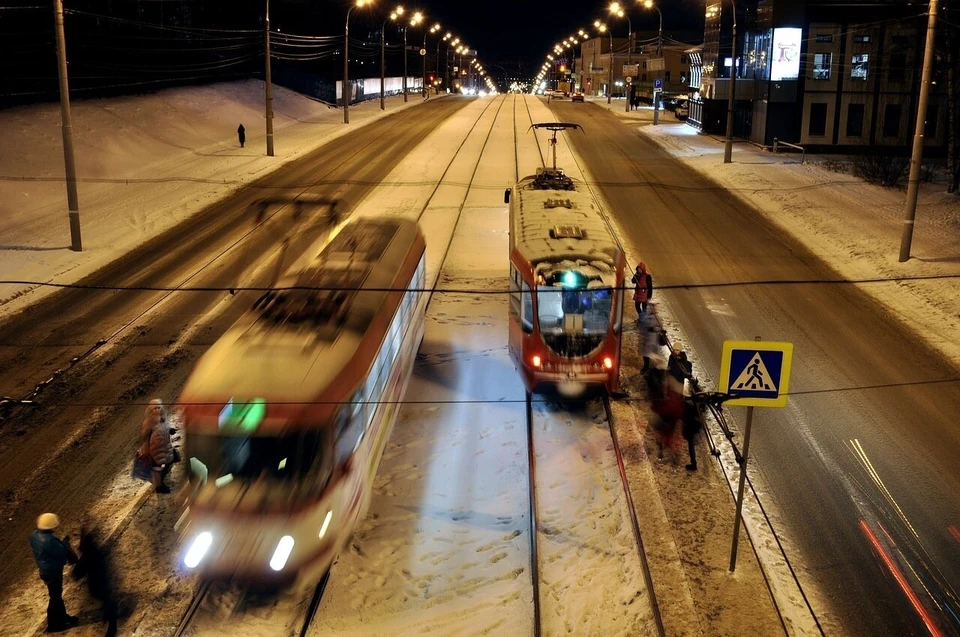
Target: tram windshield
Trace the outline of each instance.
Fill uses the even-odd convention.
[[[611,289],[568,289],[551,286],[538,286],[537,296],[539,328],[545,344],[557,354],[566,357],[580,357],[588,355],[603,343],[608,333],[611,323],[613,303],[613,295]]]
[[[331,477],[333,466],[332,438],[328,429],[317,429],[292,432],[278,436],[189,433],[186,447],[189,457],[190,480],[195,489],[213,484],[219,489],[231,484],[256,484],[269,491],[278,486],[284,501],[308,498],[322,491]],[[266,500],[274,500],[267,494]]]

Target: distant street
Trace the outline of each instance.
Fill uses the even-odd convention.
[[[936,605],[957,604],[953,592],[960,584],[958,545],[949,528],[960,521],[960,477],[955,466],[960,453],[960,385],[935,381],[958,377],[958,370],[912,336],[905,326],[852,284],[815,284],[838,276],[802,246],[623,124],[616,116],[596,106],[554,100],[551,105],[559,120],[583,124],[585,132],[566,135],[583,159],[616,219],[652,270],[656,286],[704,286],[656,292],[655,297],[666,298],[693,351],[706,368],[693,369],[697,376],[717,379],[722,342],[726,339],[791,341],[796,345],[788,408],[756,410],[749,472],[771,491],[761,495],[781,515],[773,520],[799,575],[813,607],[828,634],[885,635],[929,635],[907,596],[877,557],[872,541],[883,547],[941,630],[952,631]],[[730,408],[741,430],[746,409]],[[795,283],[748,285],[763,280],[799,281]]]

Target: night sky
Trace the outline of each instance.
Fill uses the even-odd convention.
[[[71,92],[80,97],[153,90],[168,86],[262,76],[264,11],[266,0],[63,0]],[[480,60],[494,79],[533,78],[553,45],[600,18],[608,18],[608,0],[479,0],[420,0],[402,3],[407,11],[424,11],[427,27],[438,21],[479,53]],[[51,0],[0,0],[0,107],[58,98],[54,22]],[[271,32],[311,37],[276,47],[272,57],[282,66],[318,79],[327,92],[342,72],[342,37],[348,1],[344,0],[271,0]],[[379,70],[379,27],[398,1],[378,0],[373,5],[354,9],[351,15],[351,65],[358,65],[351,78]],[[704,0],[659,0],[666,33],[693,44],[702,40]],[[388,74],[398,75],[402,70],[401,35],[395,25],[386,29]],[[634,31],[656,31],[657,12],[643,9],[636,0],[621,0],[629,9]],[[615,37],[626,37],[626,20],[609,21]],[[423,41],[423,30],[410,28],[407,42],[413,46]],[[428,63],[435,65],[436,39],[428,38]],[[413,74],[419,63],[412,51]]]

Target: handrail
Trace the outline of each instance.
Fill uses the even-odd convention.
[[[805,151],[804,147],[798,144],[794,144],[778,140],[778,138],[774,138],[773,143],[773,153],[777,154],[779,150],[779,146],[784,146],[801,151],[801,164],[805,164]]]

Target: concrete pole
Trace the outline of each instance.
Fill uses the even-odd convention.
[[[900,249],[899,262],[909,261],[910,256],[920,179],[920,174],[923,152],[925,125],[929,97],[930,79],[934,54],[935,33],[938,9],[938,0],[930,0],[927,32],[917,117],[908,181],[908,186]]]
[[[655,5],[652,6],[658,12],[659,20],[657,54],[658,58],[663,62],[662,42],[663,24],[663,18],[661,10]],[[659,125],[660,100],[660,95],[663,93],[661,88],[661,92],[654,91],[653,108],[654,108],[653,125]],[[662,71],[658,71],[657,74],[660,75]]]
[[[425,30],[424,34],[423,45],[421,49],[422,65],[422,81],[421,86],[422,91],[422,96],[425,100],[428,96],[426,89],[426,46],[427,36],[428,32]]]
[[[408,73],[407,62],[408,64],[407,55],[407,28],[405,25],[403,29],[404,39],[404,68],[402,85],[403,87],[403,97],[405,104],[408,100],[407,89],[407,77]]]
[[[71,239],[71,250],[78,252],[82,251],[82,247],[75,161],[72,131],[72,121],[70,107],[66,57],[63,18],[62,0],[54,0],[60,96],[62,123],[62,131],[65,171],[68,202],[68,214]]]
[[[342,96],[344,108],[344,115],[343,124],[349,124],[349,99],[348,76],[349,44],[349,17],[354,5],[348,8],[346,16],[344,43],[344,60],[343,77]]]
[[[265,23],[266,28],[265,47],[265,98],[266,140],[266,148],[267,156],[274,156],[273,112],[272,105],[273,98],[272,93],[271,64],[270,41],[270,33],[269,0],[266,0]]]
[[[737,71],[736,52],[737,37],[736,32],[736,22],[737,20],[735,0],[731,0],[733,18],[731,52],[731,67],[730,84],[728,98],[728,106],[725,147],[724,150],[724,163],[732,163],[732,154],[734,123],[735,100],[736,78]]]
[[[612,104],[613,80],[613,71],[614,59],[613,42],[612,31],[608,30],[610,45],[610,55],[608,89],[608,104]]]
[[[381,81],[380,96],[380,106],[381,110],[385,110],[385,90],[384,86],[385,82],[385,38],[384,33],[385,31],[386,19],[383,23],[381,30],[381,72],[380,77]]]
[[[628,22],[628,56],[627,65],[631,64],[632,60],[632,49],[633,45],[632,40],[632,24],[629,17],[625,16]],[[625,100],[625,112],[629,112],[630,108],[630,103],[632,84],[629,85],[624,81],[626,99]]]

